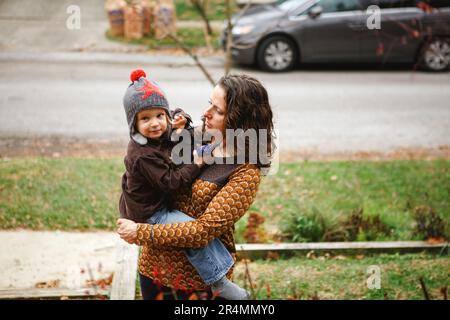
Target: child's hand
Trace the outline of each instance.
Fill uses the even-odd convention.
[[[172,127],[175,129],[184,129],[187,122],[187,120],[183,115],[179,114],[177,115],[176,115],[172,121]]]
[[[208,145],[203,145],[197,148],[193,151],[194,161],[194,163],[200,166],[204,165],[205,164],[212,164],[214,159],[213,158],[213,151],[215,147],[210,144],[206,144]]]

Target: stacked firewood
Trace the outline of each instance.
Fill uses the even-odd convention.
[[[105,5],[105,9],[109,19],[110,27],[110,35],[116,37],[124,37],[127,39],[140,39],[145,36],[150,36],[160,39],[171,33],[176,34],[176,14],[174,0],[106,0]]]

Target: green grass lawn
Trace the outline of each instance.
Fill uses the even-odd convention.
[[[96,160],[66,159],[57,160],[47,159],[14,159],[0,162],[0,224],[3,229],[20,228],[61,230],[113,229],[118,215],[118,201],[123,163],[121,159]]]
[[[256,299],[371,299],[424,299],[418,278],[423,277],[425,284],[432,299],[444,299],[440,291],[442,287],[446,286],[448,292],[449,286],[450,257],[428,254],[382,254],[365,257],[338,256],[343,260],[332,258],[325,258],[308,259],[304,257],[296,257],[288,259],[270,260],[256,260],[248,263],[248,269],[255,287]],[[369,290],[367,283],[369,266],[379,266],[381,279],[380,289],[373,288]],[[234,276],[236,283],[244,286],[245,263],[239,262],[236,266]]]
[[[390,162],[309,162],[282,164],[277,175],[264,177],[257,198],[250,210],[265,217],[265,228],[277,227],[292,215],[306,215],[319,212],[332,221],[347,216],[356,208],[363,208],[365,215],[379,214],[396,231],[384,239],[412,240],[413,221],[410,209],[419,206],[431,206],[448,224],[449,206],[449,161],[394,161]],[[40,230],[82,230],[101,229],[114,230],[117,216],[121,177],[124,168],[122,159],[81,159],[69,158],[55,159],[41,158],[15,159],[0,159],[0,225],[2,229],[26,228]],[[418,280],[422,276],[433,299],[442,299],[441,288],[449,285],[450,257],[433,254],[379,254],[364,256],[322,256],[312,259],[297,255],[288,259],[261,259],[248,262],[249,270],[254,284],[257,299],[424,299]],[[366,282],[368,277],[367,268],[374,265],[381,269],[381,289],[368,289]],[[245,263],[238,261],[234,276],[237,283],[244,286]],[[247,218],[238,221],[237,242],[245,241],[243,234]]]
[[[358,240],[410,240],[419,238],[413,233],[414,223],[412,216],[413,209],[419,206],[426,206],[433,209],[448,225],[450,208],[449,200],[450,186],[450,161],[394,161],[392,162],[309,162],[282,164],[277,175],[264,177],[257,198],[249,211],[256,212],[265,217],[264,227],[268,230],[279,229],[294,216],[309,216],[318,214],[330,224],[349,215],[356,209],[362,209],[364,216],[380,215],[383,223],[390,226],[389,234],[382,234],[376,239],[359,238]],[[72,158],[54,159],[43,158],[23,159],[0,159],[0,225],[2,229],[27,228],[32,229],[65,230],[114,229],[118,211],[118,201],[120,193],[120,183],[124,168],[122,159],[76,159]],[[244,216],[237,224],[237,242],[244,242],[243,233],[247,220]]]
[[[191,3],[187,0],[175,0],[176,10],[177,19],[182,20],[201,20],[201,17],[198,12]],[[207,11],[207,15],[210,20],[217,20],[222,21],[226,19],[226,9],[224,0],[211,0]],[[230,1],[231,9],[231,13],[234,14],[239,10],[234,1]]]
[[[376,162],[309,162],[282,164],[277,175],[264,178],[252,210],[266,217],[266,227],[284,225],[299,217],[312,217],[309,221],[302,221],[304,229],[308,227],[307,223],[315,220],[324,220],[324,224],[332,226],[355,211],[362,211],[364,217],[379,216],[382,222],[389,230],[388,234],[358,235],[360,240],[401,240],[421,238],[413,233],[413,225],[412,212],[421,206],[433,209],[442,219],[448,232],[450,209],[450,161],[398,161]],[[310,240],[320,241],[325,239],[314,239],[314,230],[310,230]],[[238,230],[244,229],[245,221],[239,221]]]
[[[314,259],[308,259],[303,256],[298,256],[288,259],[247,261],[247,265],[254,289],[253,289],[252,299],[265,300],[275,299],[284,300],[309,300],[313,299],[328,300],[410,300],[425,299],[420,283],[420,277],[424,282],[431,300],[441,300],[446,289],[449,294],[450,257],[423,253],[415,254],[378,254],[367,256],[319,256]],[[249,290],[250,284],[244,275],[246,271],[246,266],[242,259],[237,261],[234,271],[234,282]],[[369,268],[378,267],[380,278],[379,287],[368,287],[367,283],[371,284]],[[136,299],[141,300],[139,278],[136,280]]]

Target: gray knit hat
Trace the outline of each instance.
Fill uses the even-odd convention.
[[[142,69],[137,69],[131,73],[130,78],[132,82],[127,89],[123,99],[123,103],[125,110],[131,138],[140,144],[147,144],[147,139],[135,130],[136,115],[143,110],[155,107],[164,109],[171,120],[169,105],[164,93],[159,86],[155,82],[146,79],[146,74]]]

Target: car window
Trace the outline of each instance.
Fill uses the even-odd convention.
[[[419,1],[413,0],[364,0],[365,4],[365,6],[376,5],[382,9],[395,8],[399,8],[416,7]]]
[[[290,11],[294,10],[307,3],[307,2],[311,2],[311,0],[289,0],[285,1],[279,1],[277,4],[278,8],[279,8],[284,11]]]
[[[337,12],[348,11],[361,10],[361,8],[360,4],[358,0],[322,0],[317,4],[320,5],[323,9],[323,13]]]

